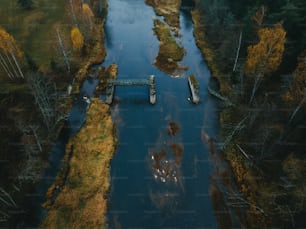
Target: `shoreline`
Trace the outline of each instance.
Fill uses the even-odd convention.
[[[86,115],[87,117],[83,126],[75,136],[71,138],[66,146],[65,158],[68,162],[67,171],[67,175],[61,178],[65,178],[64,184],[54,202],[49,208],[47,216],[42,223],[41,228],[79,228],[83,227],[98,228],[105,227],[107,221],[105,216],[107,209],[107,204],[108,200],[107,196],[110,186],[110,162],[114,154],[117,141],[115,134],[115,128],[110,113],[110,107],[98,98],[93,98]],[[54,190],[54,185],[49,188]]]

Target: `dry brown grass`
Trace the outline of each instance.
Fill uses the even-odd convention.
[[[153,7],[157,15],[159,15],[163,16],[167,24],[168,24],[176,31],[177,28],[179,28],[179,11],[181,4],[181,0],[170,0],[172,1],[166,0],[146,0],[146,4],[147,4]]]
[[[185,54],[185,49],[177,44],[176,40],[172,37],[169,27],[164,23],[161,21],[155,18],[154,23],[154,31],[159,41],[159,51],[154,64],[161,70],[171,75],[174,74],[180,70],[180,66],[176,63],[182,60]]]
[[[40,228],[105,228],[105,214],[107,207],[107,202],[106,195],[110,186],[109,177],[110,170],[109,165],[115,150],[116,140],[114,136],[114,126],[109,111],[109,106],[105,104],[100,100],[95,98],[92,101],[89,109],[87,113],[87,117],[86,122],[78,134],[69,141],[66,148],[68,154],[72,148],[72,156],[69,162],[69,172],[66,183],[61,190],[50,209],[47,216],[43,222]]]

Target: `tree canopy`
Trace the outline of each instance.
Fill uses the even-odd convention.
[[[286,33],[283,28],[281,23],[277,23],[271,28],[260,28],[258,32],[259,42],[256,44],[248,47],[248,52],[245,69],[245,73],[249,75],[266,74],[270,74],[278,68],[281,62],[285,47]]]
[[[79,50],[83,47],[84,43],[84,39],[82,34],[78,28],[77,27],[73,27],[71,31],[71,36],[72,44],[74,49]]]

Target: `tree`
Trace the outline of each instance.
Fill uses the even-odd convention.
[[[18,3],[23,9],[28,10],[32,9],[33,3],[33,1],[31,0],[18,0]]]
[[[71,36],[72,44],[74,49],[79,50],[83,47],[84,43],[84,39],[82,34],[78,28],[77,27],[73,27],[71,31]]]
[[[67,51],[66,50],[63,40],[60,33],[59,29],[57,28],[56,30],[57,34],[58,42],[60,49],[63,55],[64,59],[67,69],[67,70],[69,74],[71,69],[70,64],[70,59]]]
[[[9,78],[13,79],[16,78],[20,78],[18,77],[24,78],[24,76],[22,72],[19,64],[17,60],[17,59],[22,57],[23,55],[21,51],[16,44],[15,40],[10,34],[6,32],[6,30],[0,27],[0,64],[7,74]]]
[[[261,26],[267,10],[266,6],[262,5],[255,13],[252,18],[258,26]]]
[[[279,66],[281,62],[285,47],[284,48],[286,33],[283,28],[281,23],[277,23],[271,28],[260,28],[258,31],[259,42],[256,44],[248,47],[248,53],[246,62],[245,67],[245,73],[255,78],[251,96],[250,100],[250,104],[252,103],[255,93],[259,86],[261,82],[264,75],[270,74],[276,70]]]
[[[35,101],[43,118],[44,123],[49,131],[50,130],[53,129],[52,128],[58,120],[58,116],[56,112],[56,103],[58,95],[56,90],[53,84],[50,84],[46,78],[38,73],[34,73],[27,77],[32,90],[33,95],[35,99]]]
[[[83,23],[89,25],[90,30],[94,29],[93,28],[93,23],[94,15],[91,9],[87,3],[83,3],[82,6],[82,11]]]
[[[306,49],[305,49],[298,58],[298,63],[296,68],[293,74],[293,80],[288,89],[288,90],[283,97],[283,100],[291,107],[295,107],[295,108],[290,117],[289,122],[291,122],[295,116],[302,107],[304,104],[306,100]]]
[[[80,0],[69,0],[71,11],[72,16],[74,25],[76,26],[78,25],[77,14],[78,16],[80,12],[80,8],[81,4]]]
[[[297,66],[293,74],[293,79],[286,93],[283,97],[284,101],[289,104],[294,106],[295,105],[300,101],[302,97],[306,96],[306,49],[299,55],[298,60]]]

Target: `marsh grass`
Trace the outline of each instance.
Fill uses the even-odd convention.
[[[176,32],[176,28],[179,28],[179,11],[181,4],[181,0],[171,0],[173,1],[165,0],[156,1],[154,0],[146,0],[146,4],[147,4],[153,7],[157,15],[163,16],[164,18],[166,23],[169,24]]]
[[[172,37],[169,26],[157,19],[155,19],[154,22],[154,31],[159,41],[160,47],[159,45],[159,50],[158,55],[155,62],[155,65],[163,71],[170,75],[174,73],[175,71],[179,69],[177,62],[182,60],[185,54],[185,49],[177,44],[176,40]]]
[[[66,186],[64,185],[50,209],[46,218],[42,223],[41,228],[104,228],[106,222],[105,215],[107,204],[107,199],[105,198],[110,186],[109,176],[110,171],[109,164],[115,150],[116,140],[114,136],[114,127],[110,115],[108,106],[98,99],[92,99],[90,107],[87,113],[87,118],[85,124],[77,134],[71,139],[67,145],[66,150],[68,153],[73,148],[72,156],[69,162],[70,169],[67,178]]]

